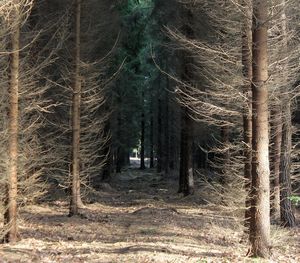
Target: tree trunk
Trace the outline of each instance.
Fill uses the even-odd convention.
[[[78,209],[82,205],[80,191],[80,115],[81,93],[80,66],[80,31],[81,9],[81,0],[76,0],[75,5],[75,39],[74,60],[73,87],[72,110],[72,170],[71,168],[72,176],[72,181],[70,209],[69,214],[70,216],[78,214]]]
[[[19,57],[20,43],[20,25],[16,23],[11,34],[11,43],[9,89],[9,111],[8,132],[9,136],[8,143],[8,157],[9,159],[7,176],[8,178],[5,201],[6,209],[4,217],[4,228],[9,230],[4,238],[4,242],[9,242],[13,243],[19,240],[17,225],[17,200],[18,168],[18,118],[19,114],[18,110],[19,96],[19,79],[20,61]],[[17,6],[13,12],[13,16],[17,22],[18,21],[20,13]]]
[[[194,193],[194,184],[193,172],[192,149],[192,141],[193,131],[192,127],[193,123],[188,113],[188,109],[186,107],[182,107],[182,117],[181,140],[180,163],[180,169],[179,188],[178,193],[182,192],[186,196]]]
[[[154,127],[153,112],[151,107],[150,125],[150,168],[154,168],[154,140],[153,135],[154,137],[153,131]]]
[[[291,195],[291,180],[290,176],[291,162],[292,140],[292,124],[291,109],[290,94],[286,94],[283,99],[283,103],[282,122],[283,123],[282,130],[282,151],[281,162],[280,185],[280,208],[281,224],[285,227],[294,227],[296,223],[295,222],[295,217],[293,213],[291,201],[289,198]],[[282,10],[281,17],[282,35],[284,43],[284,47],[283,52],[287,53],[288,51],[287,21],[285,10],[286,8],[286,0],[282,0]],[[287,73],[287,63],[284,63],[284,69]]]
[[[187,105],[181,107],[181,128],[180,167],[179,188],[178,192],[183,192],[184,195],[194,194],[193,162],[193,122],[190,116],[190,112]],[[192,39],[194,38],[193,23],[194,19],[192,11],[192,5],[186,6],[183,4],[182,18],[184,22],[182,29],[183,33],[189,38]],[[193,78],[193,69],[191,66],[193,63],[191,56],[188,52],[183,52],[183,64],[182,81],[192,84]],[[185,92],[189,93],[188,88],[185,87]]]
[[[249,196],[251,186],[252,170],[251,172],[252,149],[252,93],[251,89],[252,73],[252,49],[251,51],[252,43],[252,0],[245,0],[243,4],[246,16],[244,22],[243,28],[242,45],[242,60],[243,70],[244,84],[243,91],[244,95],[247,99],[247,102],[244,107],[243,118],[243,131],[245,147],[244,150],[244,172],[246,197],[245,204],[245,225],[248,229],[250,225],[250,214],[251,200]]]
[[[177,143],[176,138],[176,132],[175,123],[177,123],[175,116],[174,117],[175,113],[174,111],[171,107],[170,118],[170,125],[171,123],[170,132],[170,156],[169,167],[171,171],[175,170],[177,168],[175,168],[176,156],[176,147]]]
[[[267,24],[268,14],[268,1],[254,0],[253,3],[253,53],[253,76],[252,81],[253,103],[253,112],[252,116],[253,126],[252,151],[252,174],[251,197],[252,198],[250,235],[251,251],[252,256],[257,257],[269,258],[270,254],[270,250],[269,246],[270,240],[270,181],[269,161],[268,110],[268,89],[266,85],[268,78],[268,49],[267,45],[268,35],[268,28]]]
[[[143,170],[146,168],[145,165],[145,116],[144,109],[141,117],[141,144],[140,161],[140,169]]]
[[[293,213],[291,202],[289,198],[291,195],[291,184],[290,171],[291,161],[292,139],[292,134],[291,113],[291,109],[290,102],[285,102],[283,109],[283,125],[282,148],[281,164],[280,183],[280,206],[281,222],[284,227],[293,227],[296,225],[295,221],[295,217]]]
[[[123,127],[122,118],[122,112],[120,111],[118,111],[117,122],[117,137],[118,143],[115,150],[115,165],[116,173],[121,173],[122,168],[124,164],[123,144],[122,133],[122,125]],[[118,105],[121,105],[121,101],[120,100]]]
[[[164,170],[166,175],[170,174],[169,173],[169,159],[170,161],[169,154],[169,96],[169,92],[167,91],[165,91],[165,119],[164,124],[165,122],[164,145]],[[169,81],[168,76],[166,80],[167,84],[167,88],[169,91]]]
[[[272,195],[271,202],[272,200],[271,211],[271,215],[273,216],[275,221],[278,222],[280,218],[280,163],[281,155],[282,133],[282,116],[281,109],[280,105],[277,105],[272,115],[274,116],[273,127],[273,143],[272,152],[273,156],[272,161],[271,170],[273,174],[272,183]]]
[[[163,163],[163,159],[162,154],[163,156],[162,149],[162,102],[160,98],[158,100],[158,111],[157,115],[158,121],[157,119],[158,125],[157,143],[157,173],[159,173],[162,171]]]

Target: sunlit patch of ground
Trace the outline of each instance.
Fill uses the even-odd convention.
[[[113,179],[112,188],[104,185],[103,189],[89,198],[90,204],[81,211],[82,215],[71,218],[67,217],[68,209],[66,202],[53,202],[49,205],[30,206],[21,212],[20,229],[22,240],[15,245],[0,245],[0,262],[116,262],[132,262],[136,263],[159,262],[163,263],[174,262],[263,262],[246,258],[248,246],[243,229],[236,218],[229,216],[217,207],[202,204],[197,196],[184,198],[176,193],[176,181],[170,180],[164,180],[161,176],[145,171],[129,170]],[[299,228],[290,231],[274,227],[272,234],[273,238],[272,262],[300,262],[300,233]]]

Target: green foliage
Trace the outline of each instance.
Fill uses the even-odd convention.
[[[151,80],[157,76],[157,70],[151,59],[151,45],[153,37],[150,33],[151,22],[151,15],[154,5],[152,0],[128,0],[121,3],[118,7],[121,17],[122,30],[121,33],[121,41],[114,62],[114,71],[116,71],[120,64],[125,61],[114,88],[111,95],[113,103],[113,110],[118,119],[121,119],[122,127],[118,127],[121,131],[121,136],[116,136],[116,145],[128,149],[130,149],[138,147],[140,131],[140,127],[141,111],[147,113],[147,109],[150,105],[148,95],[151,84]]]
[[[298,206],[300,205],[300,196],[292,195],[294,196],[290,196],[288,199],[292,202],[293,205]]]

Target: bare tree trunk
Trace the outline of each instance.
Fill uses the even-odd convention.
[[[246,14],[243,27],[242,46],[242,60],[243,68],[244,84],[244,88],[243,92],[247,100],[244,110],[243,115],[243,132],[245,145],[244,152],[244,159],[245,157],[244,166],[245,188],[247,194],[245,202],[245,226],[248,227],[250,226],[250,214],[251,200],[249,195],[251,186],[252,173],[251,169],[252,151],[252,92],[251,87],[252,75],[252,0],[246,0],[242,3]]]
[[[268,14],[268,1],[253,0],[253,7],[253,76],[252,81],[253,103],[253,111],[252,118],[253,122],[252,157],[252,174],[251,197],[252,198],[250,235],[251,251],[252,256],[258,257],[269,258],[270,254],[270,249],[269,245],[270,241],[270,185],[269,156],[269,141],[268,130],[269,126],[268,119],[268,89],[266,85],[268,78],[268,49],[267,45],[268,35],[268,28],[267,24]]]
[[[184,149],[186,146],[186,138],[185,123],[184,112],[183,114],[184,109],[182,106],[181,111],[181,122],[180,147],[180,160],[179,179],[179,184],[178,193],[182,193],[184,189],[184,179],[186,168],[186,166],[185,168],[186,163],[183,159],[185,150]]]
[[[181,140],[180,163],[180,171],[179,184],[179,188],[178,193],[182,192],[185,196],[187,195],[194,194],[194,183],[193,173],[192,150],[192,146],[193,140],[192,142],[193,131],[192,127],[193,123],[188,113],[188,109],[186,107],[182,107],[182,117]]]
[[[17,196],[18,192],[17,188],[18,180],[18,121],[19,113],[18,109],[19,99],[19,80],[20,60],[19,56],[20,44],[20,25],[16,23],[11,34],[10,72],[9,91],[9,116],[8,131],[9,135],[8,146],[8,154],[9,160],[7,177],[8,177],[6,198],[5,203],[7,209],[4,216],[4,228],[9,230],[4,238],[4,242],[15,242],[19,240],[17,225]],[[13,18],[18,21],[20,13],[17,6],[13,12]]]
[[[164,170],[166,175],[170,174],[169,173],[169,162],[170,158],[169,153],[169,95],[168,91],[165,91],[165,124],[164,143]],[[166,81],[167,83],[167,89],[169,89],[169,81],[168,76]]]
[[[82,204],[80,192],[80,115],[81,93],[80,65],[80,50],[81,12],[81,0],[76,0],[75,5],[75,39],[74,62],[73,88],[72,111],[72,170],[71,168],[72,176],[72,180],[71,197],[69,216],[78,215],[78,209]]]
[[[158,125],[157,143],[157,171],[159,174],[162,170],[163,165],[162,140],[162,102],[160,98],[158,100],[158,111],[157,115],[158,121],[157,119]]]
[[[273,174],[272,183],[272,195],[271,202],[272,200],[271,210],[271,214],[274,218],[275,221],[278,222],[280,218],[280,180],[279,182],[280,176],[280,166],[282,138],[282,115],[281,110],[282,112],[280,105],[277,105],[273,113],[274,118],[273,125],[273,135],[274,133],[273,142],[272,153],[273,155],[271,169]]]
[[[154,140],[153,135],[154,137],[153,131],[154,127],[153,112],[153,108],[151,108],[150,125],[150,168],[154,168]]]
[[[181,106],[181,126],[180,161],[180,167],[179,188],[178,192],[183,192],[184,195],[194,194],[193,162],[193,122],[190,116],[190,111],[187,105]],[[188,38],[193,39],[194,37],[193,25],[194,19],[191,5],[185,6],[183,3],[182,9],[183,7],[182,16],[184,23],[182,28],[183,32]],[[193,63],[191,56],[188,52],[183,52],[183,65],[182,80],[188,83],[192,83],[193,79],[193,69],[191,66]],[[185,88],[187,93],[188,93],[187,87]]]
[[[283,123],[282,130],[282,143],[281,162],[280,185],[280,208],[281,224],[286,227],[293,227],[296,225],[295,221],[295,217],[292,208],[291,201],[289,198],[291,195],[291,180],[290,176],[291,162],[292,140],[292,123],[291,110],[290,93],[284,96],[283,100],[282,123]],[[286,0],[281,0],[282,7],[282,11],[281,15],[282,21],[281,25],[282,27],[282,35],[284,43],[284,50],[287,54],[288,50],[287,21],[285,10],[286,10]],[[284,67],[287,72],[287,64],[285,63]]]
[[[295,221],[295,217],[292,208],[291,201],[289,198],[291,195],[291,181],[290,174],[292,142],[292,134],[291,113],[291,109],[290,102],[286,102],[283,107],[283,125],[282,148],[281,164],[280,183],[280,206],[281,222],[284,227],[293,227],[296,225]]]
[[[146,168],[145,165],[145,117],[144,108],[143,111],[141,118],[141,144],[140,161],[140,169],[143,170]]]

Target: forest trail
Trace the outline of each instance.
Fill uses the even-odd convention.
[[[165,177],[150,170],[141,171],[137,169],[129,169],[123,173],[115,175],[110,185],[104,183],[101,190],[89,196],[86,208],[81,210],[81,216],[68,218],[68,203],[56,201],[48,204],[29,206],[21,212],[20,231],[23,239],[15,245],[0,245],[0,262],[117,262],[130,262],[135,263],[158,262],[164,263],[173,262],[255,262],[245,257],[248,247],[242,228],[237,219],[228,213],[215,206],[206,204],[202,201],[199,193],[192,197],[183,197],[176,193],[177,187],[177,181],[173,178]],[[274,253],[273,254],[274,262],[300,262],[299,245],[300,241],[299,228],[293,231],[281,230],[274,231],[273,240]]]

